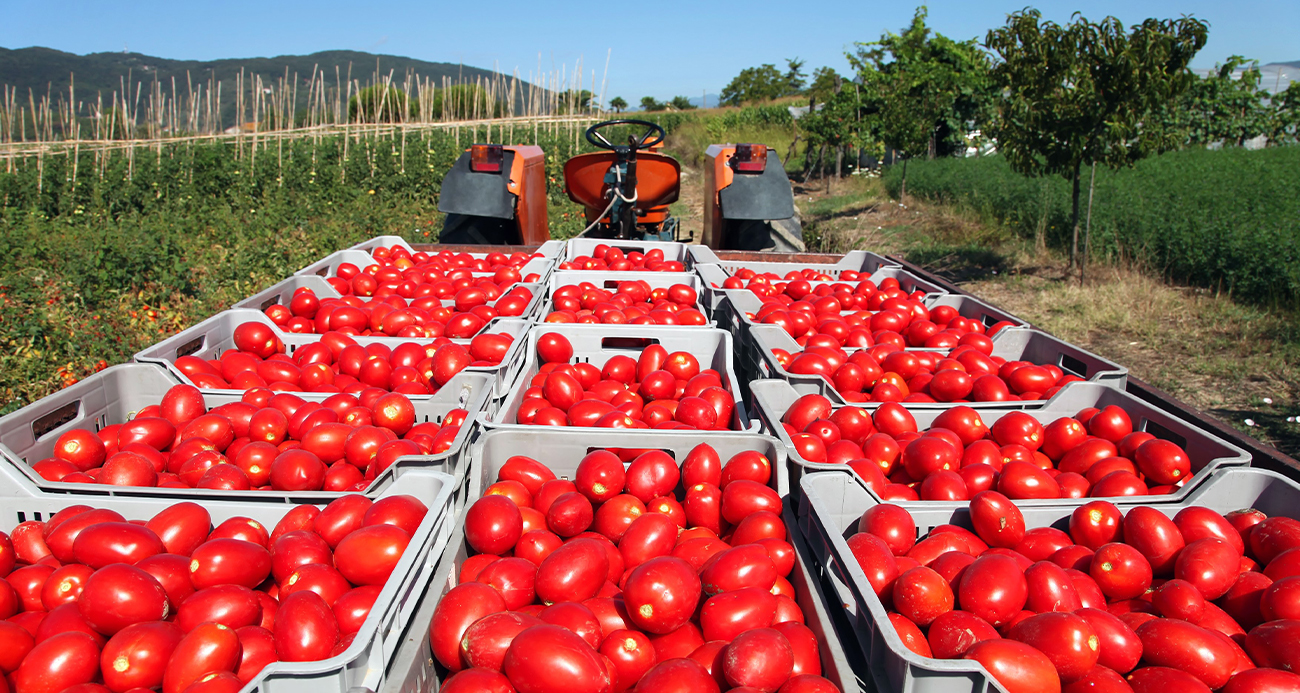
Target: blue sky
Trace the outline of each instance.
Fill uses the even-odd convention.
[[[646,94],[660,98],[718,92],[741,68],[798,56],[811,68],[827,64],[844,73],[849,68],[843,54],[857,41],[873,41],[885,30],[898,31],[909,23],[915,4],[897,2],[734,0],[697,1],[524,3],[517,0],[347,3],[330,0],[302,3],[227,1],[223,3],[145,0],[126,3],[88,2],[14,2],[7,3],[0,29],[0,47],[15,48],[39,45],[77,53],[123,50],[176,59],[208,59],[301,54],[331,49],[354,49],[513,71],[554,73],[570,73],[582,58],[586,83],[603,79],[609,53],[607,96],[621,95],[633,104]],[[1207,68],[1235,53],[1267,62],[1300,60],[1300,3],[1295,0],[1192,0],[1106,1],[1086,3],[1042,2],[1035,4],[1047,18],[1066,23],[1075,10],[1094,20],[1113,14],[1129,25],[1148,17],[1194,16],[1211,22],[1210,39],[1193,66]],[[1003,24],[1008,13],[1024,7],[1024,0],[966,0],[929,3],[931,27],[953,38],[983,37],[988,29]]]

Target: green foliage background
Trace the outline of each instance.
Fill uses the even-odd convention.
[[[1236,148],[1222,150],[1188,149],[1144,160],[1134,167],[1111,171],[1098,166],[1092,222],[1091,254],[1095,258],[1134,258],[1173,281],[1228,292],[1238,300],[1300,306],[1300,146],[1252,151]],[[1049,245],[1059,248],[1068,246],[1071,208],[1069,182],[1058,177],[1032,179],[1015,174],[1000,155],[980,158],[913,161],[908,172],[908,194],[923,198],[958,203],[1030,240],[1043,228]],[[883,178],[891,194],[897,194],[901,179],[901,166],[887,169]]]

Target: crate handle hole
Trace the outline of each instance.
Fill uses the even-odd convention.
[[[81,400],[76,400],[57,409],[33,421],[32,425],[33,439],[38,441],[47,434],[63,425],[76,419],[80,413],[81,405]]]
[[[1067,354],[1061,354],[1058,365],[1064,370],[1074,374],[1085,379],[1088,377],[1088,368],[1086,363],[1080,359],[1074,357]]]
[[[659,344],[659,340],[655,338],[631,337],[603,337],[601,343],[601,349],[633,350],[640,351],[650,346]]]
[[[177,347],[175,351],[176,358],[192,355],[198,352],[204,347],[206,340],[206,335],[202,335]]]
[[[329,272],[329,267],[325,267],[314,273],[318,276],[324,277],[328,276]]]
[[[280,296],[276,296],[265,300],[260,305],[259,309],[264,312],[269,308],[280,303]]]
[[[1185,437],[1158,423],[1150,419],[1146,419],[1143,424],[1142,430],[1155,436],[1156,438],[1169,441],[1174,443],[1185,450],[1187,449],[1187,441]]]

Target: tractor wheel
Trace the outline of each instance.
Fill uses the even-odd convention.
[[[514,219],[506,219],[456,214],[446,214],[443,228],[439,236],[439,242],[445,244],[504,245],[519,245],[521,242],[518,228]]]

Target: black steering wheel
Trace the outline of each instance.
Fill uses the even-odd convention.
[[[629,145],[625,145],[633,150],[646,150],[662,142],[667,134],[660,125],[652,122],[634,119],[617,119],[601,122],[593,125],[586,130],[585,137],[590,144],[598,148],[609,150],[621,149],[620,145],[613,144],[598,132],[604,128],[619,125],[628,125],[645,126],[648,130],[639,138],[629,137]],[[653,135],[657,135],[653,141],[648,140]]]

